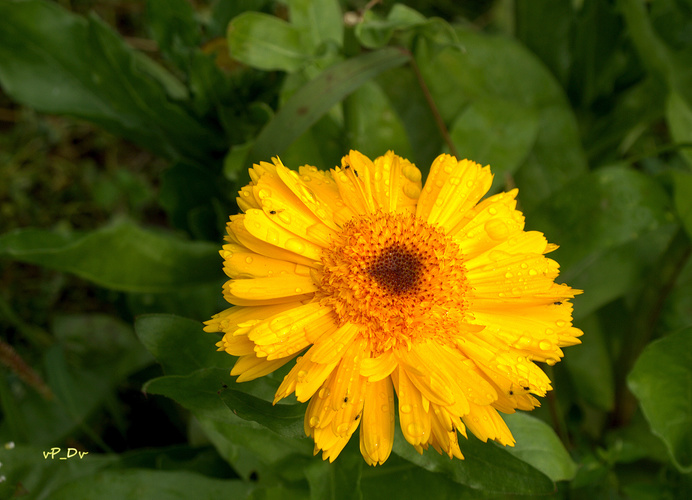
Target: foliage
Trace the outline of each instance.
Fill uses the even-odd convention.
[[[672,0],[532,0],[469,2],[370,3],[330,0],[230,1],[147,0],[145,10],[124,2],[89,13],[90,2],[73,2],[73,12],[50,0],[6,0],[0,3],[0,241],[1,408],[0,497],[46,498],[382,498],[502,498],[511,495],[569,498],[684,498],[692,495],[692,263],[692,38],[692,3]],[[203,333],[200,322],[221,308],[219,288],[223,278],[217,252],[226,218],[238,210],[234,200],[252,162],[280,155],[285,165],[330,168],[351,148],[376,157],[390,148],[425,169],[444,150],[494,167],[493,192],[516,186],[527,223],[561,246],[554,254],[565,282],[586,292],[575,300],[575,323],[585,331],[582,345],[568,348],[564,363],[548,368],[555,387],[538,411],[506,416],[518,444],[514,449],[462,438],[463,461],[452,461],[431,451],[419,455],[402,441],[395,441],[392,457],[381,468],[366,467],[352,442],[332,465],[315,457],[302,429],[303,405],[291,401],[271,407],[271,399],[286,370],[237,386],[228,374],[233,359],[215,350],[216,335]]]

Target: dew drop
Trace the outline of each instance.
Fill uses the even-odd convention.
[[[330,390],[328,388],[324,387],[323,387],[319,390],[318,395],[318,397],[322,399],[326,399],[330,394]]]
[[[295,289],[295,293],[302,293],[303,291],[303,289],[299,287],[298,287],[296,288]]]
[[[508,279],[513,277],[513,273],[508,271],[508,272],[505,273],[505,278],[507,278]]]
[[[526,269],[528,266],[528,264],[524,262],[522,264],[521,262],[521,267],[522,269]]]
[[[550,341],[544,340],[543,340],[539,342],[539,347],[541,350],[548,351],[553,349],[553,345]]]
[[[565,321],[561,320],[557,320],[555,323],[557,327],[561,328],[565,326]]]
[[[495,218],[487,221],[484,225],[485,230],[490,238],[494,240],[502,240],[506,239],[509,234],[509,228],[506,223],[501,219]]]
[[[474,186],[474,182],[473,180],[469,180],[466,182],[466,186],[469,188],[472,188]]]
[[[412,165],[405,165],[402,170],[403,176],[410,181],[415,183],[421,180],[421,173],[418,168]]]
[[[389,406],[385,404],[382,404],[380,408],[381,411],[386,413],[389,412]]]
[[[497,213],[497,209],[494,207],[489,207],[488,209],[488,213],[491,215],[496,215]]]
[[[309,422],[310,426],[314,428],[318,426],[320,422],[320,418],[317,416],[312,416],[311,418],[310,416]]]
[[[534,269],[530,269],[528,272],[530,276],[535,276],[539,273]]]
[[[291,224],[292,219],[291,219],[290,215],[282,212],[281,214],[280,212],[277,216],[281,222],[282,222],[285,224]]]
[[[339,435],[343,435],[347,433],[349,428],[349,424],[345,422],[337,426],[336,433]]]
[[[285,248],[290,251],[301,255],[305,253],[306,248],[305,244],[301,241],[295,238],[289,238],[285,244]]]
[[[547,357],[546,362],[549,366],[554,366],[557,362],[558,360],[554,358],[548,358]]]
[[[403,413],[407,414],[411,412],[412,411],[412,407],[410,405],[406,404],[405,404],[400,407],[400,411]]]
[[[422,426],[416,423],[409,423],[407,427],[408,433],[410,436],[414,437],[418,437],[423,435],[424,433]]]
[[[245,261],[247,262],[245,263],[251,264],[253,262],[253,258],[251,257],[246,257]]]

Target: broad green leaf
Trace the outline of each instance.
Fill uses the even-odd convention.
[[[552,256],[562,267],[560,279],[574,287],[585,290],[584,295],[577,298],[576,316],[582,317],[598,307],[631,290],[642,282],[646,270],[668,244],[673,227],[668,197],[659,184],[650,177],[623,167],[613,166],[581,177],[565,186],[548,199],[527,217],[528,225],[545,233],[549,241],[561,246]]]
[[[666,118],[670,131],[672,137],[675,142],[681,144],[680,153],[687,161],[690,167],[692,167],[692,103],[685,101],[677,92],[670,92],[666,104]]]
[[[234,18],[228,26],[228,43],[231,57],[247,65],[264,70],[281,70],[289,72],[297,70],[309,62],[312,54],[301,42],[301,31],[296,27],[277,17],[257,12],[245,12]]]
[[[314,51],[324,43],[333,42],[339,46],[343,45],[343,25],[341,8],[338,0],[289,0],[290,18],[291,25],[300,30],[304,39],[304,45],[312,47]]]
[[[402,50],[394,48],[387,48],[352,58],[331,67],[323,72],[292,95],[258,137],[249,154],[248,163],[269,158],[284,152],[289,145],[322,117],[329,109],[366,82],[386,70],[404,64],[410,57]]]
[[[202,475],[185,471],[163,471],[140,469],[130,469],[128,470],[109,470],[98,472],[90,477],[82,478],[58,489],[51,494],[51,498],[57,500],[70,500],[92,498],[107,500],[118,500],[126,498],[148,498],[164,500],[176,500],[190,498],[202,500],[215,500],[219,498],[228,498],[239,499],[248,498],[254,487],[251,483],[235,480],[225,480],[206,477]]]
[[[167,374],[176,375],[185,375],[200,369],[213,368],[221,368],[230,371],[234,358],[222,352],[218,352],[215,344],[220,338],[219,334],[203,332],[203,325],[196,321],[172,315],[152,314],[137,317],[135,324],[135,330],[140,340],[162,366]],[[220,383],[218,387],[214,386],[214,390],[220,389]]]
[[[219,280],[220,261],[217,246],[209,243],[184,241],[171,235],[141,228],[128,221],[120,221],[86,234],[64,233],[39,229],[20,229],[0,236],[0,257],[38,265],[74,274],[107,288],[135,292],[165,292],[207,283]]]
[[[552,428],[542,421],[523,412],[519,412],[503,416],[516,441],[515,446],[503,448],[509,453],[536,468],[554,481],[564,481],[572,479],[576,473],[577,467]]]
[[[427,43],[421,42],[416,47],[416,60],[444,122],[449,127],[459,120],[463,124],[464,111],[471,103],[496,101],[510,103],[517,112],[507,114],[506,118],[515,121],[504,125],[514,130],[536,121],[537,127],[535,140],[516,173],[515,180],[520,190],[520,198],[524,211],[530,211],[540,201],[586,170],[585,156],[581,146],[576,121],[561,88],[535,57],[515,41],[481,34],[465,29],[457,29],[460,49],[452,46],[434,54]],[[479,136],[485,133],[492,137],[494,120],[474,132]],[[459,151],[460,156],[475,160],[463,151]],[[495,183],[502,184],[498,176]]]
[[[483,443],[470,433],[468,441],[460,436],[460,448],[466,460],[450,459],[430,449],[420,455],[411,445],[406,442],[398,430],[395,435],[393,452],[406,460],[432,472],[444,474],[456,482],[485,493],[534,494],[547,494],[554,491],[554,484],[548,477],[527,463],[515,457],[508,451],[491,443]]]
[[[404,129],[399,117],[395,112],[381,87],[374,82],[367,82],[344,101],[344,110],[346,131],[349,136],[349,146],[368,156],[372,159],[383,154],[388,150],[392,150],[400,156],[410,159],[412,152]]]
[[[504,183],[505,177],[513,174],[526,159],[535,142],[538,131],[538,116],[533,108],[522,106],[514,101],[507,101],[500,99],[480,98],[471,102],[457,117],[450,130],[450,136],[461,157],[471,159],[483,165],[491,165],[492,171],[498,180],[495,184],[495,188]]]
[[[221,392],[221,399],[235,415],[243,419],[254,421],[283,436],[291,438],[303,437],[305,433],[303,427],[306,405],[298,404],[281,404],[275,405],[249,394],[230,389],[226,389]]]
[[[41,0],[12,0],[0,3],[0,84],[12,98],[41,112],[70,115],[89,120],[148,149],[173,159],[185,159],[202,164],[213,164],[213,155],[224,147],[223,137],[212,127],[206,126],[169,97],[185,99],[186,89],[160,66],[132,49],[117,35],[95,17],[87,19],[71,14],[54,3]]]
[[[642,353],[628,377],[628,385],[637,398],[653,432],[663,440],[676,467],[683,473],[692,473],[692,397],[692,328],[688,328],[677,333],[669,335],[650,344]]]
[[[591,315],[578,322],[577,326],[583,330],[586,336],[581,344],[569,348],[563,362],[572,380],[576,393],[586,402],[603,411],[611,411],[614,405],[615,387],[613,368],[613,362],[609,354],[603,331],[595,316]]]

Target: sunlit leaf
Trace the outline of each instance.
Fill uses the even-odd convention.
[[[549,477],[552,481],[563,481],[572,479],[576,473],[577,468],[564,446],[551,427],[542,421],[523,412],[518,412],[513,414],[503,416],[516,441],[515,446],[504,448],[507,452],[528,463]]]
[[[666,445],[675,465],[681,472],[688,473],[692,472],[692,399],[690,395],[692,391],[692,329],[688,328],[677,333],[669,335],[650,344],[640,356],[628,377],[628,385],[639,401],[642,409],[654,433],[662,439]]]
[[[228,43],[231,57],[243,63],[256,68],[266,70],[275,70],[294,71],[303,66],[309,61],[311,55],[308,48],[301,43],[301,33],[298,28],[277,17],[257,12],[245,12],[234,18],[228,26]]]

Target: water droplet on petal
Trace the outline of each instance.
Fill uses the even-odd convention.
[[[317,416],[311,416],[309,420],[309,425],[314,428],[318,426],[320,422],[320,418]]]
[[[245,262],[249,264],[253,262],[253,258],[252,257],[248,257],[244,260],[247,261]]]
[[[324,387],[323,387],[319,390],[318,395],[318,397],[322,399],[326,399],[330,394],[330,390],[328,388]]]
[[[407,414],[411,412],[412,408],[410,405],[406,404],[405,404],[400,407],[400,411]]]
[[[305,244],[301,241],[295,238],[289,238],[285,244],[285,248],[290,251],[301,255],[305,252],[306,248]]]
[[[337,426],[336,433],[339,435],[343,435],[347,433],[349,429],[349,424],[345,422]]]
[[[553,345],[552,342],[545,340],[543,340],[539,342],[539,347],[541,350],[548,351],[553,349]]]

